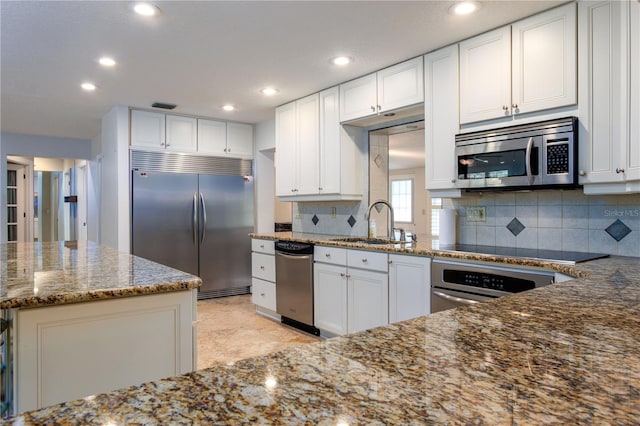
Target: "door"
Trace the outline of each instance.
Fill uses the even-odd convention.
[[[197,206],[196,199],[198,179],[197,174],[187,174],[132,171],[132,254],[196,275],[198,270],[197,223],[196,219]]]
[[[198,146],[198,152],[221,156],[226,154],[227,147],[227,123],[223,121],[208,120],[202,119],[198,119],[197,122]]]
[[[227,154],[236,157],[249,158],[253,157],[253,126],[249,124],[235,123],[227,123]]]
[[[389,322],[392,323],[406,320],[429,314],[430,310],[430,258],[424,257],[401,255],[390,255],[389,282]]]
[[[165,145],[165,114],[143,111],[131,110],[131,146],[138,146],[149,147],[159,149],[164,149]]]
[[[348,329],[349,333],[353,333],[381,326],[388,325],[388,275],[387,273],[356,269],[349,269],[348,280]]]
[[[330,265],[319,263],[314,263],[314,326],[322,330],[333,334],[342,335],[347,334],[347,293],[346,266]]]
[[[166,115],[166,133],[165,148],[168,150],[183,152],[197,152],[197,119],[189,117]]]
[[[377,77],[375,72],[371,74],[340,85],[340,121],[343,122],[377,114]]]
[[[240,176],[205,175],[201,174],[199,178],[199,204],[201,209],[199,217],[200,227],[198,238],[200,242],[200,276],[203,281],[200,291],[199,297],[206,297],[207,293],[215,292],[209,296],[223,296],[219,292],[223,290],[233,293],[233,289],[242,290],[251,285],[251,240],[247,235],[254,231],[253,190],[253,178]]]
[[[296,161],[297,157],[296,136],[296,102],[292,102],[276,109],[276,153],[275,151],[276,196],[288,196],[295,195],[297,180],[296,172],[297,170]]]
[[[378,113],[383,113],[395,109],[420,103],[424,101],[423,57],[419,57],[382,70],[377,73],[377,109]]]
[[[310,195],[319,193],[319,95],[315,94],[296,101],[296,119],[297,129],[296,134],[297,156],[295,164],[288,165],[290,167],[298,167],[297,178],[296,195]]]

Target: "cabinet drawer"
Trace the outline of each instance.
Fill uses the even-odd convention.
[[[275,256],[267,254],[253,252],[252,255],[252,277],[254,277],[269,281],[275,282]]]
[[[266,281],[256,278],[252,278],[252,303],[273,311],[276,311],[276,294],[275,283]]]
[[[349,250],[347,254],[347,264],[349,267],[388,272],[388,254],[386,253],[368,251],[358,250]]]
[[[275,254],[275,241],[271,240],[257,239],[252,239],[252,251],[257,252],[269,254]]]
[[[319,246],[314,246],[314,261],[317,262],[340,265],[347,265],[347,249],[333,247]]]

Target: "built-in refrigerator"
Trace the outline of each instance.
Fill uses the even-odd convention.
[[[251,279],[251,245],[249,235],[254,229],[252,160],[213,157],[163,152],[131,151],[130,155],[131,172],[132,254],[202,277],[203,283],[198,293],[199,299],[250,293]]]

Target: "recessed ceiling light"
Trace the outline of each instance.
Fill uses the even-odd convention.
[[[340,66],[344,66],[349,64],[354,61],[351,57],[345,56],[339,56],[331,59],[330,62],[335,65]]]
[[[99,63],[104,66],[108,67],[112,67],[116,64],[115,60],[109,57],[102,57],[99,59]]]
[[[458,1],[451,6],[449,10],[449,14],[460,15],[464,15],[469,14],[474,12],[480,8],[480,3],[473,1]]]
[[[155,16],[160,14],[160,9],[156,6],[150,3],[138,2],[140,3],[133,3],[131,7],[138,14],[147,17]]]
[[[272,96],[278,93],[278,90],[272,87],[268,87],[261,89],[261,93],[266,96]]]
[[[232,105],[230,104],[226,104],[222,106],[222,109],[225,111],[231,111],[235,110],[235,107]]]
[[[96,90],[96,86],[95,84],[88,82],[86,82],[81,84],[82,89],[86,91],[92,91]]]

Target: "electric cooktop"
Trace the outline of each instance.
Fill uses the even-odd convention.
[[[608,254],[594,253],[589,253],[570,251],[564,251],[537,249],[522,248],[491,246],[477,245],[458,244],[450,246],[441,246],[438,250],[447,251],[453,251],[503,256],[525,258],[538,260],[551,261],[556,263],[573,264],[601,258],[608,257]]]

